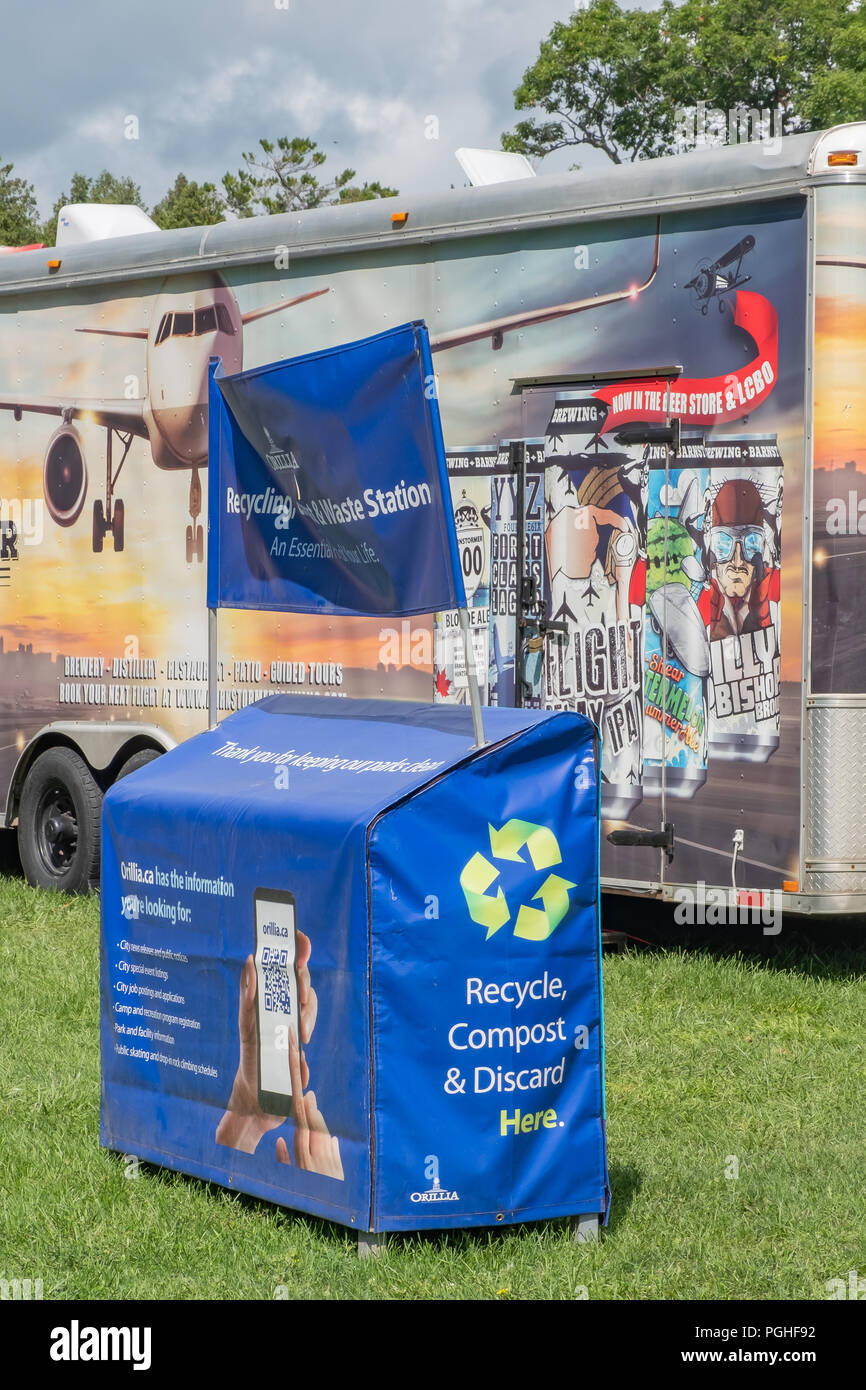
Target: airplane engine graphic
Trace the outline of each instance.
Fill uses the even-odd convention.
[[[64,422],[52,436],[47,446],[43,466],[43,490],[48,511],[53,520],[62,527],[68,527],[74,524],[83,509],[87,491],[87,468],[82,438],[74,426]]]

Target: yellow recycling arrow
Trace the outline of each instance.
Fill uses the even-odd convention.
[[[544,826],[518,819],[512,817],[498,830],[488,823],[491,851],[496,858],[520,862],[525,862],[520,852],[525,844],[528,849],[535,870],[550,868],[563,861],[556,838],[551,830]]]
[[[501,885],[497,890],[496,896],[488,895],[487,890],[499,875],[499,871],[482,855],[476,852],[464,867],[460,876],[460,884],[465,896],[470,915],[473,921],[487,928],[486,940],[507,923],[510,917],[510,911]]]
[[[519,910],[513,934],[529,940],[541,941],[550,936],[567,913],[569,904],[568,890],[576,884],[556,874],[550,874],[540,888],[533,896],[533,901],[540,897],[544,906],[543,910],[522,905]]]

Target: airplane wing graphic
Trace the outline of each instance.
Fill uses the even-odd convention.
[[[282,301],[256,309],[249,310],[241,315],[242,322],[246,324],[271,314],[276,313],[330,292],[330,287],[323,288],[311,291],[287,300]]]
[[[147,439],[147,431],[144,419],[144,399],[107,399],[75,400],[62,397],[48,397],[38,398],[15,395],[0,395],[0,410],[11,410],[18,421],[24,412],[59,417],[65,423],[76,419],[95,423],[101,426],[114,428]]]
[[[626,299],[635,298],[651,285],[658,271],[660,254],[660,218],[657,219],[652,268],[648,277],[643,284],[610,293],[530,311],[525,311],[465,327],[454,331],[430,336],[431,351],[441,351],[467,343],[491,337],[493,349],[501,347],[504,333],[578,313],[588,309],[598,308]]]
[[[79,328],[74,331],[81,333],[130,339],[147,340],[148,336],[148,331],[144,329],[140,330],[122,329],[88,328]]]
[[[826,256],[818,256],[816,259],[816,265],[831,266],[866,269],[866,259],[862,258],[833,258]]]

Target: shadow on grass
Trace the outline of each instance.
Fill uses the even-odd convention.
[[[800,973],[809,977],[843,981],[862,979],[866,974],[866,916],[819,920],[786,917],[777,935],[764,935],[761,924],[746,922],[727,926],[678,924],[674,919],[674,905],[650,899],[607,894],[602,897],[602,927],[629,935],[628,949],[639,951],[654,950],[706,955],[716,959],[736,957],[763,965],[768,969]]]
[[[22,878],[23,874],[18,850],[17,833],[16,829],[1,829],[0,834],[0,875]]]
[[[357,1231],[353,1228],[285,1206],[144,1160],[139,1160],[139,1173],[165,1187],[188,1185],[219,1201],[228,1201],[254,1216],[264,1214],[278,1226],[285,1225],[287,1231],[303,1228],[322,1241],[342,1240],[348,1252],[355,1257]],[[420,1243],[427,1248],[441,1248],[447,1245],[456,1250],[494,1244],[511,1235],[538,1230],[568,1228],[571,1219],[559,1217],[549,1220],[475,1227],[381,1233],[391,1249],[404,1249]],[[609,1176],[612,1193],[608,1231],[613,1232],[623,1221],[641,1184],[639,1171],[631,1166],[612,1165]],[[107,1156],[110,1162],[122,1168],[127,1160],[124,1154],[110,1150]]]

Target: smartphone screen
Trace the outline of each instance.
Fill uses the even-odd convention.
[[[291,1032],[300,1049],[299,1024],[299,996],[296,968],[297,943],[295,898],[290,892],[260,888],[255,893],[256,950],[255,954],[258,1051],[258,1086],[260,1107],[268,1114],[292,1116],[292,1089],[289,1062],[289,1036]]]

